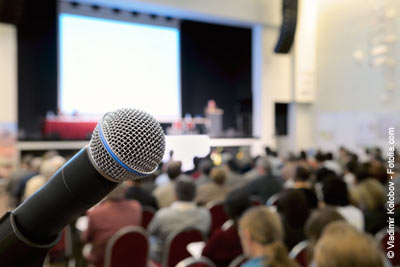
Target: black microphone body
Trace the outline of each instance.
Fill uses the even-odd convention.
[[[69,223],[101,200],[119,184],[112,182],[104,178],[95,168],[89,160],[88,147],[82,149],[57,172],[42,188],[9,214],[8,212],[0,222],[0,261],[3,265],[5,262],[14,263],[6,266],[33,266],[31,260],[24,258],[29,255],[19,256],[10,254],[10,251],[18,251],[20,255],[23,250],[29,251],[29,248],[34,248],[38,257],[45,257],[46,253],[40,256],[40,251],[46,251],[53,246],[61,230]],[[22,265],[20,260],[28,260],[28,264]],[[2,242],[5,238],[9,238],[7,242]],[[24,250],[24,243],[27,247]],[[11,240],[10,236],[15,236]]]

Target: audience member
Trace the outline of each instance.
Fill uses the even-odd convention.
[[[230,154],[226,152],[222,154],[222,165],[225,169],[227,178],[226,182],[226,186],[227,186],[229,191],[242,187],[246,182],[246,181],[239,172],[239,168],[237,163],[234,157]]]
[[[271,170],[271,168],[269,160],[268,161],[267,157],[258,157],[255,162],[255,164],[254,168],[249,171],[246,174],[245,172],[244,179],[248,182],[249,182],[263,175],[264,175]]]
[[[295,189],[288,189],[281,192],[279,198],[277,202],[277,210],[280,215],[285,235],[283,240],[290,251],[296,244],[306,239],[304,231],[304,225],[309,215],[311,210],[308,205],[306,196],[302,191]]]
[[[313,259],[313,253],[315,245],[320,238],[326,226],[335,221],[345,221],[345,219],[337,212],[335,208],[331,207],[326,207],[313,211],[307,220],[305,224],[305,233],[307,238],[309,242],[308,249],[308,256],[307,254],[308,259]]]
[[[278,177],[274,176],[270,173],[270,169],[267,169],[265,173],[261,176],[259,178],[255,179],[247,184],[244,188],[245,191],[250,195],[256,196],[257,197],[264,203],[273,195],[280,192],[283,188],[282,181]]]
[[[205,205],[211,202],[216,201],[223,201],[227,195],[228,189],[226,185],[226,173],[224,168],[220,167],[214,167],[211,171],[210,175],[211,181],[198,186],[196,199],[196,203],[200,205]]]
[[[314,188],[311,182],[311,172],[306,168],[302,166],[298,166],[296,169],[295,173],[294,184],[294,188],[301,190],[305,195],[307,200],[308,206],[310,209],[314,209],[318,207],[318,199],[315,192]]]
[[[213,162],[208,158],[204,158],[206,159],[202,159],[199,164],[200,175],[198,179],[197,178],[196,183],[198,186],[207,182],[209,182],[211,181],[210,174],[211,170],[213,167]]]
[[[168,176],[170,181],[166,184],[158,187],[153,191],[153,196],[157,199],[157,203],[160,208],[167,207],[176,200],[175,197],[175,179],[179,176],[181,175],[181,162],[177,161],[172,161],[168,164],[167,169],[167,174]]]
[[[326,160],[326,156],[320,152],[318,152],[315,157],[316,162],[317,166],[315,173],[315,178],[317,183],[322,183],[325,179],[326,177],[331,176],[337,174],[332,170],[330,169],[325,166],[324,161]]]
[[[232,223],[232,224],[229,228],[216,230],[207,242],[202,252],[202,255],[210,259],[219,267],[228,266],[231,261],[243,253],[238,232],[238,223],[241,216],[251,205],[251,202],[247,194],[243,193],[241,189],[237,189],[228,194],[224,203],[225,210]]]
[[[239,222],[239,233],[244,253],[249,259],[246,263],[241,266],[246,267],[287,267],[296,266],[294,262],[290,258],[289,260],[287,249],[283,243],[283,229],[278,215],[270,211],[267,207],[259,206],[246,211]]]
[[[345,163],[343,175],[343,178],[347,185],[349,189],[353,188],[355,185],[357,180],[356,177],[356,173],[358,166],[359,166],[357,161],[353,160],[351,160],[346,163]]]
[[[120,185],[109,194],[104,202],[88,211],[87,213],[88,219],[88,228],[82,235],[82,242],[92,244],[92,249],[88,258],[88,261],[92,263],[96,267],[102,267],[104,262],[104,255],[107,242],[112,236],[115,233],[122,228],[130,225],[139,226],[141,222],[141,205],[135,200],[125,200],[124,195],[125,189]]]
[[[209,232],[211,221],[211,217],[209,211],[205,208],[197,207],[194,201],[196,193],[196,187],[193,181],[190,179],[183,178],[178,180],[175,184],[176,201],[170,206],[160,209],[155,215],[148,228],[148,230],[151,236],[151,258],[157,262],[161,262],[164,250],[165,242],[169,234],[183,229],[189,227],[197,228],[206,236]]]
[[[351,196],[355,203],[363,212],[365,223],[365,231],[374,234],[376,233],[387,225],[387,216],[385,208],[386,198],[385,193],[385,189],[376,179],[371,178],[364,180],[355,186],[351,192]]]
[[[368,236],[358,231],[348,224],[344,222],[336,221],[338,222],[333,222],[326,227],[321,238],[320,238],[315,247],[314,258],[314,263],[319,267],[336,267],[340,266],[363,267],[383,267],[384,265],[382,253],[376,241],[370,236]]]
[[[360,231],[364,231],[364,217],[362,211],[358,208],[350,204],[349,197],[349,193],[347,189],[347,185],[342,179],[335,176],[327,177],[322,187],[323,200],[325,204],[335,207],[340,214],[353,226]]]
[[[326,168],[331,170],[335,172],[336,175],[341,175],[342,173],[342,168],[339,162],[335,161],[332,153],[331,152],[327,152],[329,153],[326,153],[324,163],[323,163]]]
[[[20,179],[16,185],[12,194],[14,197],[15,201],[15,205],[18,206],[22,201],[24,197],[26,185],[29,180],[33,177],[39,174],[39,170],[41,165],[43,161],[41,157],[35,157],[31,160],[30,164],[30,168],[31,172],[25,176]]]
[[[137,179],[139,180],[130,180],[125,182],[127,186],[125,193],[125,198],[128,199],[136,200],[143,206],[147,206],[152,207],[157,210],[158,208],[157,202],[155,198],[151,194],[146,191],[142,189],[142,179]]]
[[[20,165],[16,170],[12,172],[10,176],[9,175],[7,184],[6,188],[6,191],[9,195],[9,205],[14,207],[17,202],[15,194],[14,194],[18,185],[23,178],[27,176],[31,176],[31,177],[37,174],[32,168],[31,164],[34,157],[32,154],[27,154],[22,157]]]
[[[282,163],[280,158],[279,157],[277,152],[272,150],[268,147],[266,147],[265,150],[266,156],[269,162],[270,166],[270,171],[272,175],[276,176],[280,176],[281,174]]]
[[[24,195],[24,199],[28,198],[28,197],[34,193],[45,184],[49,181],[52,176],[63,166],[66,161],[62,156],[56,155],[42,162],[42,163],[39,170],[39,174],[34,176],[27,181],[25,188]]]

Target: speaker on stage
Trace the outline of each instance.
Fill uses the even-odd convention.
[[[294,40],[296,28],[297,20],[298,0],[283,0],[282,9],[282,17],[283,17],[280,34],[279,38],[274,49],[275,53],[289,53]]]

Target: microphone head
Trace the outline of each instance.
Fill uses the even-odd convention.
[[[130,179],[137,179],[152,174],[157,168],[163,157],[165,149],[165,138],[164,133],[159,123],[152,116],[145,112],[133,109],[120,109],[113,112],[106,113],[99,122],[92,135],[89,145],[89,158],[96,169],[106,178],[114,182],[120,182]]]

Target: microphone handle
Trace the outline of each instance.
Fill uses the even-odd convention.
[[[51,242],[47,244],[36,244],[26,239],[19,231],[15,223],[15,217],[11,212],[7,212],[0,220],[0,258],[1,266],[35,267],[42,267],[45,258],[50,248],[57,244],[61,238],[61,233]]]
[[[61,230],[74,219],[103,199],[106,195],[114,189],[118,184],[110,181],[102,176],[96,169],[91,162],[88,155],[89,151],[88,146],[82,149],[70,160],[38,191],[26,200],[12,212],[15,218],[15,224],[24,237],[32,242],[39,244],[47,244],[53,241]]]

